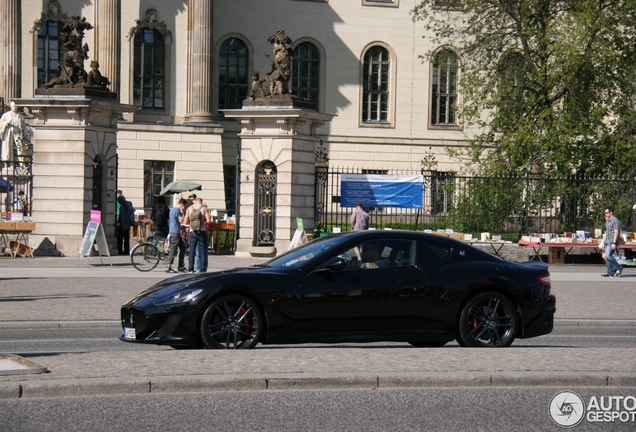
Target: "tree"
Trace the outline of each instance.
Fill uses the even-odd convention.
[[[421,21],[434,48],[421,57],[426,60],[432,59],[438,47],[451,47],[460,58],[460,99],[456,109],[467,139],[467,148],[453,152],[457,156],[465,156],[480,173],[519,173],[536,169],[548,176],[569,176],[579,173],[610,178],[632,176],[636,162],[636,0],[424,0],[412,10],[413,21]]]

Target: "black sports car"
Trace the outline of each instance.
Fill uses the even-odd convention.
[[[418,347],[437,347],[456,339],[461,346],[482,347],[507,347],[517,338],[528,338],[551,333],[556,308],[547,265],[540,262],[516,263],[503,260],[464,243],[438,235],[393,230],[342,233],[323,237],[291,250],[260,265],[206,274],[177,276],[160,282],[122,306],[123,341],[169,345],[178,348],[253,348],[259,343],[268,344],[402,341]]]

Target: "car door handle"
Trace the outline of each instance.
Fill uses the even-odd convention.
[[[419,279],[415,278],[407,278],[409,279],[405,279],[399,280],[400,283],[405,284],[414,284],[419,282]]]

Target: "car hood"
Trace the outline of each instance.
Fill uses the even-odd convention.
[[[143,298],[148,298],[161,297],[167,295],[171,292],[189,287],[194,287],[201,284],[208,286],[212,286],[215,280],[225,278],[229,276],[248,273],[261,272],[271,273],[273,269],[265,267],[255,267],[245,267],[206,273],[198,274],[187,274],[171,277],[157,283],[139,294],[129,303],[133,303]]]

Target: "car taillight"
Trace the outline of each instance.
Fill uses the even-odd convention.
[[[549,273],[545,273],[547,274],[540,275],[536,277],[537,281],[546,288],[546,294],[550,294],[551,285],[551,281]]]

